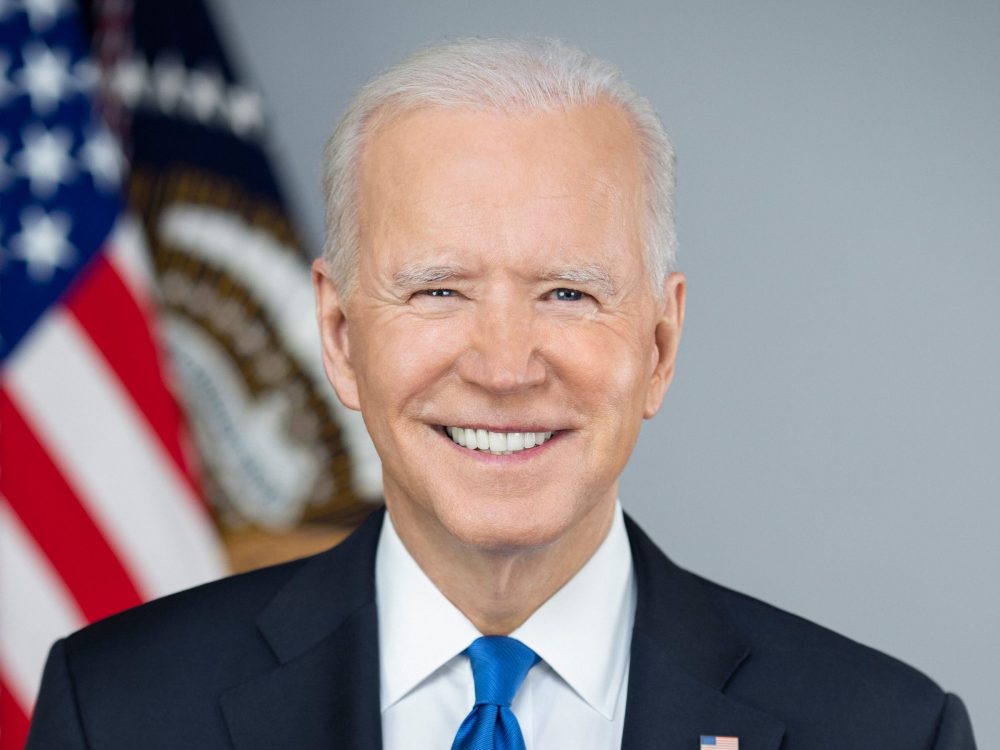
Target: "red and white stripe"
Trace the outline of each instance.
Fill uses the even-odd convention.
[[[90,622],[141,602],[210,580],[225,572],[211,518],[201,498],[185,443],[182,417],[164,374],[147,292],[149,287],[139,232],[121,221],[108,243],[65,296],[30,332],[0,371],[0,659],[0,750],[21,746],[48,649],[54,640]]]
[[[739,742],[738,737],[732,736],[716,736],[712,738],[715,743],[706,743],[703,741],[700,745],[701,750],[739,750]]]

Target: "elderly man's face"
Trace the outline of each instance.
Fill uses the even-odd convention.
[[[383,462],[387,507],[426,528],[468,546],[492,550],[538,547],[568,539],[597,518],[607,519],[617,494],[617,480],[636,441],[642,419],[656,412],[670,379],[683,312],[683,278],[675,273],[666,281],[664,302],[654,296],[640,249],[645,199],[636,139],[623,113],[610,105],[592,105],[561,113],[510,114],[426,108],[401,115],[379,129],[362,156],[359,197],[361,249],[357,288],[345,305],[319,269],[316,277],[327,370],[343,402],[361,411]]]

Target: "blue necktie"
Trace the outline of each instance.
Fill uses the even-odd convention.
[[[471,662],[475,686],[475,705],[460,727],[451,750],[526,750],[519,723],[509,706],[528,672],[539,660],[538,655],[520,641],[502,636],[485,636],[475,640],[466,650]]]

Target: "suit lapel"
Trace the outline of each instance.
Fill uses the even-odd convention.
[[[236,750],[260,750],[273,747],[324,748],[331,750],[375,750],[381,747],[378,635],[374,590],[374,557],[384,512],[378,511],[341,545],[307,561],[258,617],[258,628],[279,662],[273,670],[224,692],[220,704]]]
[[[220,700],[235,750],[259,750],[276,747],[321,747],[333,750],[376,750],[381,747],[378,636],[374,589],[374,557],[384,512],[376,512],[345,543],[308,561],[269,604],[258,619],[258,628],[279,662],[273,670],[224,692]],[[627,519],[638,592],[622,750],[698,750],[700,734],[739,736],[741,750],[777,750],[785,731],[781,721],[725,695],[725,685],[749,656],[749,648],[725,617],[715,608],[698,579],[673,565],[631,520]],[[330,597],[316,597],[321,591],[330,591]]]
[[[776,750],[784,734],[784,724],[767,714],[725,696],[725,685],[748,657],[751,651],[734,627],[714,606],[701,583],[694,576],[674,566],[631,520],[627,519],[638,593],[631,652],[627,705],[622,750],[698,750],[700,735],[739,736],[741,750]]]

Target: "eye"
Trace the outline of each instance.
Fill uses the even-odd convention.
[[[457,291],[450,289],[427,289],[417,293],[421,295],[438,298],[457,297]]]
[[[558,288],[549,293],[551,298],[558,301],[564,301],[571,302],[583,300],[585,294],[578,290],[567,288]]]

